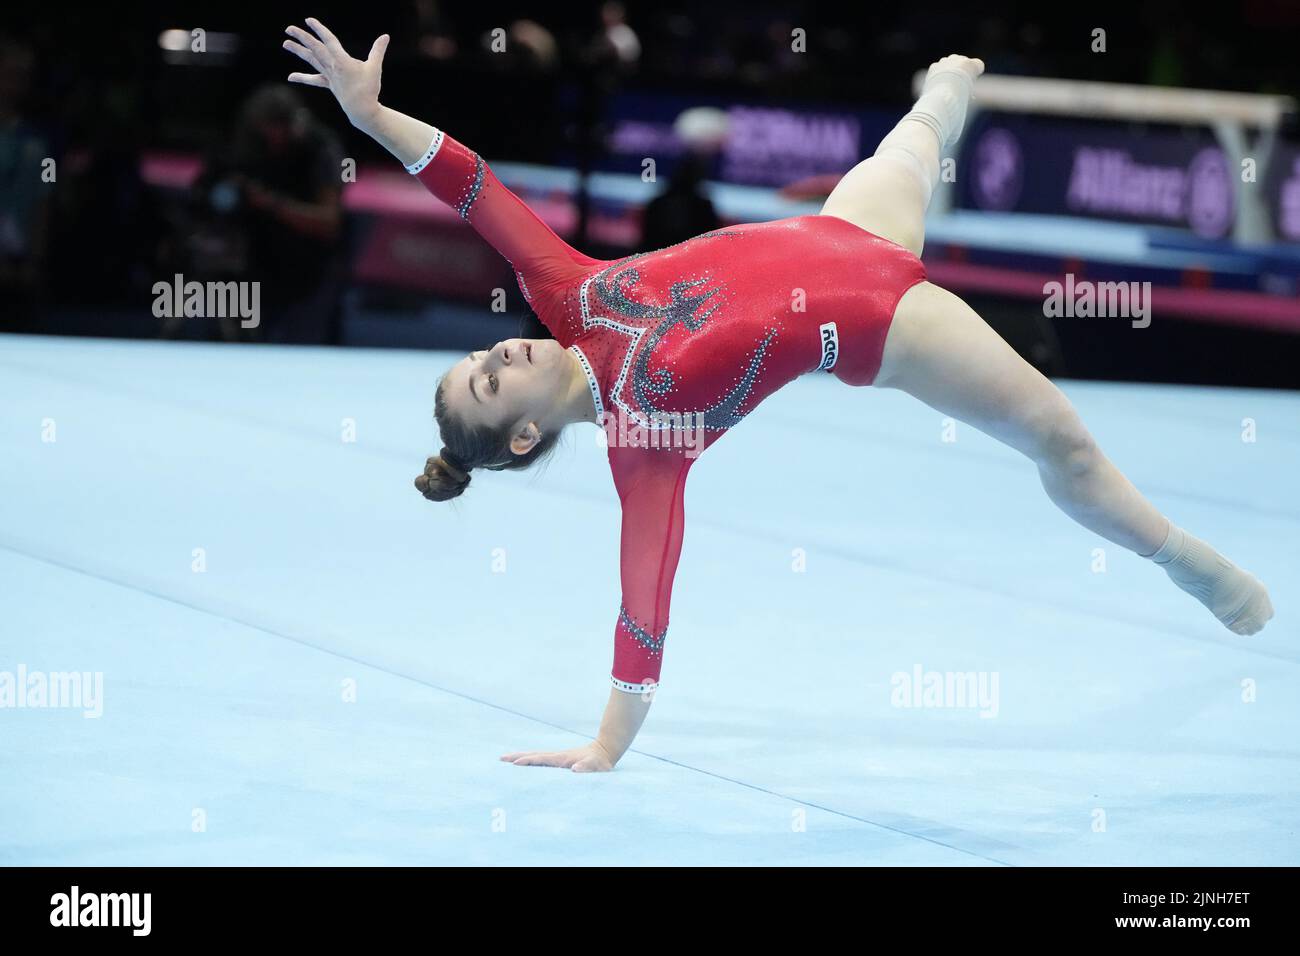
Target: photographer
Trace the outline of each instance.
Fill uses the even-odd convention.
[[[211,161],[195,188],[196,214],[200,220],[191,240],[189,278],[260,282],[263,318],[258,328],[245,331],[227,318],[222,321],[223,338],[245,337],[272,342],[318,344],[335,341],[335,319],[340,291],[343,218],[341,199],[341,151],[335,136],[315,120],[292,89],[276,85],[258,89],[243,106],[227,152]]]

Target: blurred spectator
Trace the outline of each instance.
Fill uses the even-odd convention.
[[[721,223],[712,202],[703,190],[703,184],[710,165],[710,158],[704,154],[693,152],[686,155],[675,170],[665,190],[647,204],[643,212],[641,249],[647,251],[666,247],[720,227]]]
[[[205,281],[259,281],[261,324],[249,337],[275,342],[332,343],[341,288],[342,206],[342,153],[334,134],[317,122],[292,88],[271,84],[256,91],[242,108],[229,153],[210,162],[195,189],[198,220],[193,236],[189,278]],[[239,336],[238,321],[227,321],[221,330],[227,338]]]
[[[160,271],[158,238],[164,231],[159,215],[158,197],[145,187],[140,170],[143,140],[153,129],[146,116],[150,96],[139,60],[129,44],[111,44],[99,54],[93,68],[77,72],[55,100],[59,113],[50,128],[62,131],[62,150],[55,149],[58,160],[58,183],[52,195],[49,290],[51,310],[67,306],[104,318],[99,332],[111,335],[116,329],[111,307],[139,308]]]
[[[552,33],[544,27],[532,20],[522,19],[511,24],[508,33],[511,48],[522,52],[531,66],[541,70],[553,70],[559,65],[558,44]]]
[[[642,49],[638,35],[626,21],[626,10],[623,4],[614,0],[609,0],[600,7],[601,30],[593,45],[594,59],[598,62],[610,61],[627,71],[635,67],[640,60]]]
[[[53,185],[42,180],[43,162],[48,156],[46,143],[36,130],[25,121],[24,106],[30,87],[34,56],[30,46],[13,39],[0,36],[0,299],[4,304],[2,328],[24,328],[34,314],[43,282],[48,220],[48,195]]]
[[[413,41],[420,55],[434,60],[446,60],[454,57],[458,50],[458,44],[442,10],[442,5],[436,0],[414,0],[413,6],[415,15],[414,36]]]

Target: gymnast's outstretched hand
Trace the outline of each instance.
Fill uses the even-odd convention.
[[[502,761],[510,762],[518,766],[543,766],[570,769],[576,772],[600,772],[613,770],[615,761],[599,742],[593,741],[589,744],[568,750],[556,752],[521,752],[506,754],[501,757]]]
[[[385,34],[376,39],[366,60],[358,60],[349,56],[333,33],[318,20],[309,17],[305,20],[312,33],[292,25],[285,30],[292,39],[284,41],[283,47],[311,65],[317,72],[313,74],[296,72],[289,75],[288,81],[330,89],[352,125],[362,130],[369,130],[380,110],[379,97],[383,59],[390,40],[389,35]]]
[[[611,771],[630,747],[650,708],[654,695],[653,690],[642,693],[631,693],[612,687],[597,737],[588,744],[568,750],[556,752],[519,752],[502,755],[501,759],[519,766],[544,766],[565,768],[580,772]]]

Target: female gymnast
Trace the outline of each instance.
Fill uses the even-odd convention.
[[[783,385],[805,373],[824,369],[848,385],[899,388],[934,408],[983,431],[1027,456],[1037,467],[1046,493],[1063,512],[1094,533],[1153,561],[1236,634],[1256,634],[1273,615],[1262,583],[1160,514],[1103,454],[1060,389],[1017,355],[963,300],[928,281],[920,260],[926,208],[940,172],[940,156],[959,136],[981,61],[953,54],[931,65],[918,101],[875,151],[841,179],[818,214],[726,227],[665,249],[612,261],[593,260],[568,246],[494,176],[481,157],[442,131],[379,104],[386,35],[376,40],[366,60],[351,59],[324,24],[308,18],[310,31],[290,26],[284,46],[316,71],[289,75],[290,81],[329,89],[353,125],[383,145],[438,198],[451,206],[511,263],[524,297],[555,336],[554,340],[507,340],[463,358],[444,375],[436,389],[435,414],[444,447],[414,483],[428,500],[445,501],[465,491],[473,469],[524,469],[551,451],[566,424],[598,422],[609,436],[608,458],[622,509],[621,564],[622,601],[615,628],[612,688],[596,740],[568,751],[506,753],[505,761],[586,771],[610,771],[630,746],[648,711],[660,673],[672,585],[684,534],[684,482],[698,454]]]

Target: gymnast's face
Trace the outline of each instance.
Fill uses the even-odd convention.
[[[533,444],[525,436],[549,428],[566,389],[565,365],[567,358],[564,348],[555,340],[511,339],[497,343],[489,349],[473,352],[452,367],[443,379],[444,399],[449,409],[469,426],[511,427],[516,438],[511,441],[517,455],[526,452]]]

